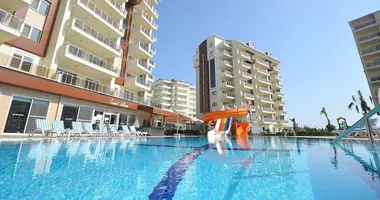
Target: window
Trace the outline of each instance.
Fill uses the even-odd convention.
[[[85,88],[90,89],[88,90],[98,91],[99,86],[99,82],[93,80],[88,78],[86,78],[85,84]]]
[[[49,103],[48,101],[33,99],[33,100],[29,116],[27,125],[26,126],[25,132],[28,133],[33,131],[36,130],[36,119],[46,119],[47,113],[48,113]]]
[[[42,31],[38,29],[27,24],[25,24],[21,34],[25,37],[26,37],[36,42],[40,42],[41,37],[42,33]]]
[[[214,47],[214,43],[212,42],[209,43],[209,48],[210,48]]]
[[[78,121],[81,122],[89,122],[89,124],[92,120],[93,110],[92,108],[80,107],[78,117]]]
[[[212,57],[214,54],[214,50],[211,50],[209,53],[209,57]]]
[[[130,116],[129,114],[128,121],[128,126],[132,126],[134,123],[136,119],[136,116],[131,114]]]
[[[32,66],[33,60],[34,62],[33,58],[32,58],[15,53],[12,57],[10,64],[10,66],[21,70],[26,72],[30,72]]]
[[[41,14],[45,16],[48,14],[49,9],[50,5],[47,1],[43,0],[33,0],[31,4],[30,5],[31,9],[32,8]]]
[[[216,87],[216,83],[215,70],[215,61],[214,59],[210,61],[210,84],[211,88],[212,88]]]
[[[57,69],[57,72],[62,75],[61,79],[59,80],[62,84],[63,83],[71,85],[76,85],[77,81],[77,74],[76,74],[69,72],[64,71],[60,69]]]

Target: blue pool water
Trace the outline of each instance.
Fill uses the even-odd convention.
[[[208,145],[206,138],[135,138],[113,139],[73,139],[26,141],[0,141],[0,199],[163,199],[173,199],[177,200],[200,199],[220,200],[227,199],[366,199],[380,199],[380,160],[379,151],[373,151],[367,141],[343,141],[337,145],[330,144],[329,140],[307,139],[288,139],[277,137],[254,137],[250,139],[250,147],[240,147],[234,139],[232,145],[226,144],[225,154],[220,155],[214,146]]]

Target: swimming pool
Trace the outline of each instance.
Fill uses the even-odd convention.
[[[214,147],[207,145],[207,138],[199,138],[135,138],[113,139],[76,139],[21,141],[0,141],[0,199],[7,199],[156,199],[269,199],[380,199],[380,161],[378,152],[371,151],[367,142],[357,141],[343,141],[338,145],[332,146],[328,140],[308,139],[288,139],[277,137],[250,137],[251,148],[240,148],[234,139],[231,146],[227,145],[226,154],[220,155]]]

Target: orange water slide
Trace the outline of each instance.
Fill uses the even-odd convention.
[[[241,109],[237,109],[218,111],[212,112],[205,114],[203,118],[203,122],[207,124],[208,122],[217,120],[218,119],[222,119],[230,117],[242,117],[248,115],[249,111],[248,109],[244,108],[239,108]]]

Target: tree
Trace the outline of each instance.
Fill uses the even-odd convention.
[[[358,113],[362,113],[364,117],[369,111],[370,113],[371,109],[363,96],[360,90],[358,90],[358,93],[356,98],[354,94],[352,97],[352,102],[348,105],[348,109],[352,110],[352,109],[354,106],[357,112]],[[373,132],[369,118],[366,119],[366,124],[369,136],[370,139],[372,143],[374,142],[373,133]],[[370,96],[369,98],[372,103],[372,99]]]
[[[328,119],[328,115],[325,107],[322,107],[322,111],[321,109],[320,114],[325,116],[327,120],[326,130],[327,129],[328,131],[332,131],[336,128],[331,124],[329,117]]]

